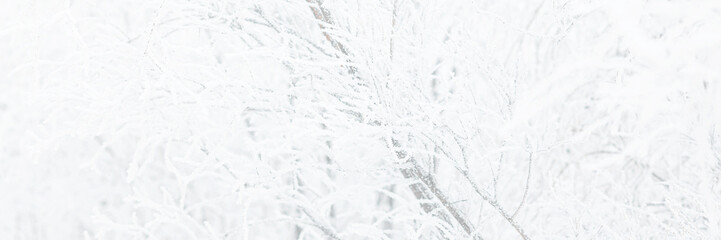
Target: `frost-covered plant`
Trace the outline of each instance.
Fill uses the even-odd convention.
[[[428,1],[406,0],[354,1],[289,0],[249,1],[197,0],[164,0],[156,1],[46,1],[42,3],[3,2],[0,54],[0,169],[0,239],[583,239],[707,238],[721,234],[719,175],[721,171],[721,134],[716,130],[721,100],[720,72],[721,37],[714,28],[721,22],[718,4],[712,1],[690,3],[669,1]]]

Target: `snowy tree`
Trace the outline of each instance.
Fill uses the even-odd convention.
[[[245,1],[205,0],[47,1],[7,1],[0,3],[0,185],[0,239],[658,239],[706,239],[721,235],[721,135],[715,126],[721,121],[721,34],[721,5],[716,1],[570,1],[548,0],[502,1],[449,1],[389,0],[367,1],[293,0]]]

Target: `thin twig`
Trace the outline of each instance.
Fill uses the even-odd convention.
[[[514,219],[522,207],[526,199],[529,188],[531,171],[533,155],[533,153],[532,151],[529,155],[528,164],[528,169],[526,181],[526,185],[524,191],[522,199],[519,205],[515,211],[512,216]]]
[[[523,229],[516,223],[513,217],[508,214],[496,200],[489,197],[487,193],[481,189],[475,182],[471,180],[469,175],[468,175],[467,171],[463,171],[462,174],[466,180],[470,183],[476,193],[484,200],[493,206],[499,213],[503,217],[504,217],[521,236],[525,240],[531,239],[525,234]]]

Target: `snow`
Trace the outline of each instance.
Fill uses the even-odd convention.
[[[552,0],[493,1],[462,0],[296,1],[153,0],[145,1],[9,0],[0,4],[0,239],[580,239],[712,239],[721,235],[721,52],[721,1],[574,1]]]

